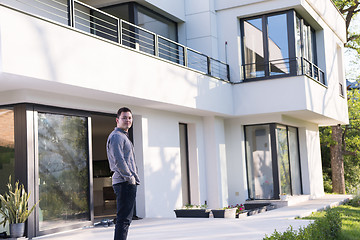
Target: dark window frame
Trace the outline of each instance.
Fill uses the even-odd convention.
[[[174,23],[175,27],[175,31],[176,35],[175,38],[176,38],[175,42],[178,42],[178,23],[163,15],[151,9],[136,2],[127,2],[129,3],[124,3],[116,4],[100,8],[99,9],[106,12],[106,9],[117,6],[124,5],[128,5],[128,10],[129,18],[128,20],[124,19],[127,21],[136,25],[138,25],[138,9],[136,8],[140,7],[143,8],[148,11],[167,21]]]
[[[287,77],[291,76],[304,75],[306,74],[299,74],[297,67],[298,63],[297,59],[303,56],[297,56],[296,47],[296,18],[300,18],[301,49],[302,55],[304,55],[303,43],[304,39],[303,34],[303,27],[306,26],[308,27],[311,33],[311,43],[312,47],[311,51],[314,58],[312,59],[306,59],[315,65],[317,65],[316,31],[312,26],[293,9],[289,10],[281,11],[267,14],[249,17],[240,19],[241,48],[241,58],[242,62],[241,67],[241,74],[242,82],[249,82],[263,80],[267,80]],[[271,75],[270,72],[269,50],[268,41],[269,36],[268,31],[268,18],[272,16],[280,15],[282,14],[286,14],[287,37],[288,45],[289,74],[287,73],[276,75]],[[264,62],[264,76],[258,77],[247,77],[245,66],[252,63],[246,63],[245,52],[245,46],[244,37],[245,33],[244,22],[253,19],[262,19],[262,30]],[[325,83],[326,86],[326,80]]]
[[[264,123],[245,125],[243,127],[245,143],[247,140],[246,131],[246,127],[265,125],[268,125],[270,129],[269,136],[270,134],[272,168],[273,184],[274,194],[272,199],[278,199],[281,192],[281,181],[279,173],[280,172],[278,158],[278,152],[277,147],[278,141],[276,132],[277,126],[282,126],[286,127],[287,137],[287,142],[288,146],[289,146],[289,127],[295,128],[297,133],[297,148],[299,159],[298,158],[299,164],[300,183],[301,189],[301,194],[303,194],[303,183],[301,166],[302,166],[301,162],[300,149],[299,135],[299,131],[298,127],[296,127],[279,123],[273,123]],[[246,174],[248,193],[248,198],[252,200],[270,200],[268,199],[260,199],[250,198],[251,194],[250,191],[250,184],[248,172],[248,164],[247,153],[248,149],[245,145],[245,158]],[[293,193],[292,185],[291,180],[292,182],[291,175],[291,165],[290,154],[288,153],[289,157],[289,170],[290,174],[291,192]],[[290,150],[288,147],[288,151]]]

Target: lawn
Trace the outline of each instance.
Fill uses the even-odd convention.
[[[360,206],[356,206],[356,204],[352,204],[355,206],[353,206],[349,204],[345,204],[347,205],[342,205],[335,208],[333,209],[339,212],[341,217],[342,222],[342,226],[339,238],[337,239],[342,240],[359,240],[360,238]],[[314,213],[310,216],[305,218],[306,219],[316,219],[324,217],[326,211],[323,211]]]

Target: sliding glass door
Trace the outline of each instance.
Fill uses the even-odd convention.
[[[282,125],[281,124],[268,124],[249,126],[245,126],[246,150],[247,170],[249,194],[249,199],[279,199],[279,194],[296,195],[302,194],[301,173],[298,143],[298,137],[297,128]]]
[[[67,226],[77,223],[90,220],[89,193],[89,171],[88,132],[88,123],[86,117],[73,116],[38,112],[38,119],[37,123],[38,127],[37,135],[38,141],[38,174],[39,197],[40,201],[39,206],[39,231],[44,231]]]

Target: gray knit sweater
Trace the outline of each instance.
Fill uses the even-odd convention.
[[[136,185],[140,185],[140,181],[136,164],[135,159],[134,148],[132,142],[128,138],[125,133],[122,129],[116,127],[110,134],[107,141],[107,155],[111,171],[113,171],[112,182],[113,185],[118,183],[127,182],[132,182],[132,178],[135,178]]]

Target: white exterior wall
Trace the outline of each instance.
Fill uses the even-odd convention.
[[[51,23],[22,14],[5,8],[1,8],[1,58],[7,60],[1,62],[2,78],[2,91],[31,89],[36,90],[40,89],[45,92],[63,94],[73,96],[83,96],[112,102],[114,98],[128,104],[138,104],[171,110],[190,108],[197,111],[202,110],[227,114],[232,114],[232,106],[231,85],[213,78],[208,77],[202,74],[133,50],[75,31],[63,26],[57,26]],[[23,26],[22,31],[18,31],[17,26]],[[25,84],[30,81],[24,78],[31,78],[31,84]]]
[[[139,2],[181,23],[178,31],[185,34],[178,38],[190,47],[230,64],[231,79],[235,81],[240,79],[241,54],[239,18],[294,8],[317,29],[319,66],[325,71],[328,84],[327,88],[306,77],[299,76],[231,85],[200,73],[69,28],[46,21],[0,6],[0,105],[24,102],[114,114],[121,105],[128,105],[134,112],[134,136],[135,148],[142,185],[138,188],[137,209],[140,216],[153,217],[174,217],[173,209],[182,207],[179,131],[179,123],[188,123],[191,194],[192,204],[203,204],[207,202],[211,208],[223,207],[229,204],[243,203],[248,198],[246,174],[244,135],[244,125],[267,123],[277,123],[298,127],[299,131],[301,165],[304,193],[315,197],[323,195],[320,148],[318,125],[348,123],[346,97],[339,97],[338,85],[339,79],[345,79],[342,64],[342,43],[344,39],[344,21],[332,6],[316,0],[247,0],[241,1],[203,0],[199,1],[185,0],[172,1],[150,0]],[[88,0],[89,4],[101,6],[123,2],[110,0],[102,1]],[[225,53],[225,41],[228,49]]]

